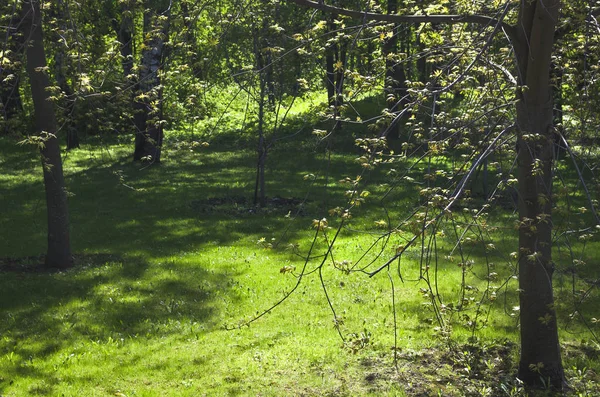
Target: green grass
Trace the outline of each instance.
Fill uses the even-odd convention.
[[[340,180],[363,173],[370,195],[340,234],[333,253],[336,261],[359,267],[372,261],[371,269],[384,263],[409,233],[394,234],[386,247],[378,243],[360,263],[356,262],[381,232],[373,223],[389,216],[397,220],[419,201],[419,185],[400,183],[383,204],[379,199],[390,187],[389,167],[407,167],[404,162],[365,172],[356,161],[359,150],[342,144],[329,155],[307,129],[292,140],[279,142],[268,155],[267,196],[298,200],[257,210],[252,204],[256,160],[251,139],[215,138],[207,148],[192,148],[182,132],[167,139],[162,165],[149,167],[130,162],[132,143],[128,138],[101,139],[89,136],[83,148],[69,153],[64,162],[70,199],[71,235],[77,266],[71,271],[55,273],[35,269],[45,249],[45,206],[39,159],[30,148],[18,147],[12,138],[0,138],[0,176],[2,245],[0,259],[0,390],[2,396],[41,395],[87,396],[310,395],[493,395],[519,387],[514,381],[518,327],[513,307],[519,304],[509,256],[516,245],[511,213],[500,206],[489,214],[489,222],[500,227],[490,233],[497,247],[486,255],[485,241],[469,231],[462,258],[452,249],[454,228],[444,223],[437,242],[440,252],[437,262],[428,263],[432,290],[444,299],[440,315],[448,327],[439,330],[427,284],[421,278],[421,246],[415,246],[402,257],[400,279],[395,264],[389,269],[395,292],[385,271],[370,279],[362,272],[344,273],[327,261],[321,279],[317,270],[328,243],[320,233],[301,283],[289,299],[249,326],[245,324],[292,290],[305,261],[288,246],[296,243],[305,256],[314,238],[313,220],[327,217],[332,228],[326,234],[330,240],[340,221],[327,212],[348,202]],[[556,284],[567,372],[577,391],[592,388],[597,391],[598,348],[578,315],[570,317],[579,296],[570,290],[569,256],[563,258]],[[598,292],[578,276],[576,289],[591,288],[581,303],[581,313],[596,333],[592,317],[600,318]],[[581,271],[588,280],[596,277],[597,239],[588,243]],[[324,285],[346,343],[338,336]],[[455,216],[457,226],[463,231],[471,217]],[[395,367],[392,351],[396,332],[398,363]],[[362,131],[350,128],[339,133],[357,136]],[[472,260],[473,266],[460,268],[457,262]],[[280,272],[285,266],[296,268],[293,273]]]

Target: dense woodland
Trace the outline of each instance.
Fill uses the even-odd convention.
[[[9,1],[0,5],[0,112],[1,223],[0,274],[0,395],[408,395],[595,395],[600,389],[599,291],[600,209],[600,1],[518,0],[497,1],[311,0],[87,0]],[[167,369],[157,369],[162,340],[169,346]],[[133,369],[116,378],[113,360]],[[139,363],[122,364],[127,355],[140,355]],[[199,381],[212,368],[218,381]],[[238,355],[233,350],[246,343],[251,347]],[[274,341],[256,351],[265,337]],[[64,334],[64,343],[51,339]]]

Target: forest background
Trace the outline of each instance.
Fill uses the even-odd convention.
[[[0,64],[2,203],[0,385],[1,395],[232,395],[515,395],[563,393],[590,396],[598,392],[598,207],[599,3],[595,1],[349,1],[63,1],[12,1],[2,6]]]

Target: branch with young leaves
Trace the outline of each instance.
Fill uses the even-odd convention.
[[[483,153],[482,152],[474,163],[473,163],[468,172],[462,179],[451,195],[449,203],[432,219],[426,222],[424,226],[400,249],[391,258],[378,268],[368,274],[371,278],[388,267],[392,263],[404,254],[404,252],[416,242],[426,231],[430,227],[438,224],[444,216],[450,213],[452,207],[463,194],[467,183],[471,179],[474,172],[479,166],[493,151],[497,143],[503,135],[512,129],[515,125],[510,125],[498,134]]]

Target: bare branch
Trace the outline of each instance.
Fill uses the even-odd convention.
[[[483,57],[483,61],[494,68],[497,69],[503,73],[506,78],[510,81],[512,85],[516,86],[518,85],[517,81],[510,71],[502,65],[494,63],[494,62],[487,58]]]
[[[397,23],[445,23],[450,24],[469,23],[473,23],[485,26],[495,26],[499,24],[511,39],[515,38],[513,26],[495,18],[482,15],[409,15],[385,14],[358,11],[327,5],[322,1],[318,2],[310,0],[286,0],[286,1],[295,3],[301,6],[312,8],[335,14],[348,16],[366,21],[375,21]]]

